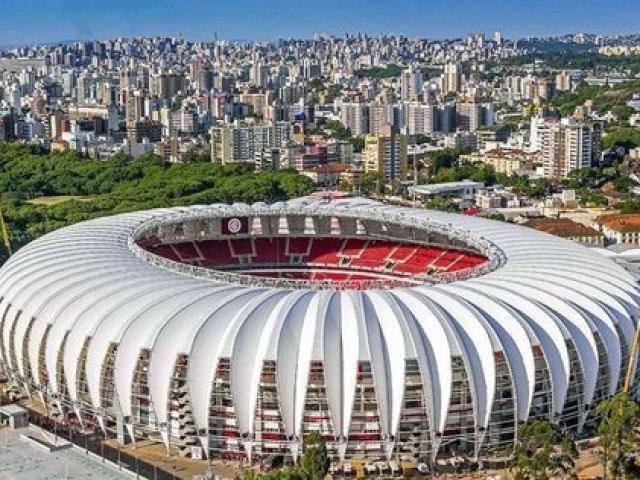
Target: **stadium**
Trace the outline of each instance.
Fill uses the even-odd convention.
[[[46,235],[19,250],[0,271],[0,352],[4,374],[15,393],[39,398],[59,421],[115,431],[121,441],[155,440],[188,456],[256,461],[277,455],[295,459],[300,454],[302,438],[312,431],[321,433],[334,460],[395,457],[423,463],[459,455],[475,459],[496,456],[512,447],[519,424],[546,418],[579,435],[593,432],[593,407],[628,384],[635,395],[639,378],[631,354],[638,317],[640,293],[632,277],[612,261],[576,244],[526,228],[479,218],[386,205],[362,198],[328,201],[305,199],[273,204],[197,206],[130,213],[83,222]]]

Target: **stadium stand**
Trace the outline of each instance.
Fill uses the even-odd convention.
[[[377,279],[382,275],[403,277],[459,271],[480,266],[487,260],[480,255],[443,246],[400,244],[392,241],[354,238],[270,237],[196,241],[168,244],[162,244],[158,238],[154,245],[147,239],[142,246],[151,252],[172,260],[225,270],[250,269],[261,269],[252,274],[263,277],[269,277],[355,283]],[[267,266],[274,270],[264,271],[259,266]],[[291,271],[290,266],[301,269]]]

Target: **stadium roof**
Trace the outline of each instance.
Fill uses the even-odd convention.
[[[548,358],[553,391],[553,412],[561,413],[572,372],[566,339],[574,341],[584,374],[583,404],[590,405],[593,399],[599,370],[598,334],[607,353],[609,373],[608,392],[614,393],[620,379],[623,344],[632,345],[640,293],[631,276],[607,258],[571,242],[536,231],[486,219],[385,205],[357,198],[326,203],[301,199],[278,205],[199,206],[131,213],[84,222],[46,235],[20,250],[0,271],[0,308],[14,324],[3,327],[3,349],[15,348],[15,367],[21,373],[47,371],[51,390],[59,391],[57,364],[61,351],[65,378],[78,379],[79,359],[88,338],[86,370],[90,398],[97,409],[101,404],[100,376],[105,355],[112,344],[118,345],[115,363],[115,384],[120,407],[125,418],[132,414],[132,380],[141,349],[150,349],[149,386],[156,416],[161,425],[169,421],[168,398],[176,355],[189,354],[188,385],[197,428],[205,428],[216,365],[221,358],[231,358],[232,391],[239,429],[253,433],[253,418],[263,363],[265,359],[278,360],[277,383],[284,423],[288,436],[301,433],[309,361],[323,359],[328,402],[338,434],[348,435],[357,379],[342,372],[356,370],[359,360],[371,361],[384,435],[395,435],[400,419],[406,359],[419,359],[430,403],[430,422],[439,432],[444,428],[451,396],[452,355],[461,356],[470,367],[475,419],[479,427],[487,427],[494,398],[496,376],[494,352],[503,351],[510,358],[519,420],[528,419],[535,381],[533,346],[539,346]],[[279,215],[286,211],[312,215],[356,215],[363,219],[382,214],[427,220],[489,240],[507,259],[498,269],[479,277],[447,284],[360,291],[324,291],[243,285],[192,276],[148,263],[131,249],[132,234],[148,222],[180,213],[183,217],[208,215],[249,216],[258,211]],[[69,398],[78,401],[77,383],[70,380],[67,385]],[[10,335],[23,339],[29,329],[28,342],[10,341]]]

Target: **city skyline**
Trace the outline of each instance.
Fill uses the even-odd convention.
[[[392,34],[432,38],[456,38],[473,31],[502,31],[505,37],[550,36],[579,31],[605,35],[633,33],[640,19],[640,12],[632,0],[618,0],[615,10],[610,4],[593,0],[581,1],[569,0],[561,3],[548,0],[519,3],[516,12],[513,3],[505,0],[489,0],[481,4],[467,0],[430,5],[414,0],[405,1],[402,8],[389,10],[386,3],[379,0],[349,0],[345,2],[330,0],[324,2],[321,9],[314,9],[304,2],[281,0],[277,2],[262,2],[258,0],[246,0],[234,2],[213,2],[202,0],[186,0],[178,12],[173,1],[163,0],[141,0],[133,3],[117,0],[101,5],[63,0],[9,0],[4,4],[6,14],[0,17],[0,45],[9,46],[40,43],[53,43],[66,40],[140,36],[176,36],[180,34],[194,40],[212,39],[216,31],[221,38],[267,41],[279,38],[309,38],[315,33],[328,33],[336,35],[358,31],[373,35]],[[48,19],[43,26],[42,18]]]

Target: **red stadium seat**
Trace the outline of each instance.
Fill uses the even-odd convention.
[[[297,238],[287,238],[287,246],[286,255],[309,255],[311,244],[314,238],[308,237],[301,237]]]
[[[292,279],[304,279],[343,284],[347,288],[359,288],[357,284],[379,279],[375,273],[393,273],[405,276],[452,272],[474,268],[488,261],[481,255],[440,246],[400,244],[384,240],[368,240],[357,238],[342,239],[335,237],[322,238],[302,237],[293,238],[279,237],[256,237],[224,240],[209,240],[168,244],[148,245],[149,239],[141,246],[151,252],[178,262],[194,263],[206,267],[231,267],[241,265],[247,269],[258,268],[262,265],[269,268],[254,274],[262,277]],[[293,266],[292,259],[299,270],[282,271],[282,267]],[[333,271],[327,271],[319,267],[329,267]]]
[[[433,263],[434,267],[441,271],[446,271],[450,267],[453,262],[460,258],[460,251],[453,251],[447,251],[443,254],[438,257]]]
[[[183,261],[198,259],[200,258],[200,254],[197,250],[193,242],[185,242],[183,243],[172,244],[175,250]]]
[[[251,238],[246,238],[242,239],[237,239],[229,240],[229,244],[233,255],[234,256],[254,255],[254,251]]]
[[[416,246],[408,245],[400,245],[387,257],[391,260],[400,261],[405,261],[416,252],[417,248]]]
[[[204,264],[212,266],[221,265],[232,265],[237,263],[237,261],[231,254],[227,240],[205,240],[198,242],[198,247],[203,256]]]
[[[366,240],[350,238],[345,241],[342,250],[341,255],[343,256],[356,257],[360,256],[367,245],[368,241]]]
[[[277,237],[273,238],[258,238],[254,239],[255,252],[255,256],[252,257],[252,264],[273,264],[275,265],[288,262],[289,258],[285,258],[286,243],[286,239]]]
[[[357,267],[375,270],[382,270],[386,267],[387,259],[396,246],[391,243],[383,241],[373,241],[370,241],[359,257],[352,260],[351,264],[353,267]]]
[[[150,252],[165,258],[175,261],[181,261],[180,257],[177,251],[169,244],[163,244],[157,245],[149,248]]]
[[[316,264],[337,266],[339,263],[339,254],[344,240],[337,238],[325,238],[323,239],[315,239],[311,248],[307,261],[308,264]]]

